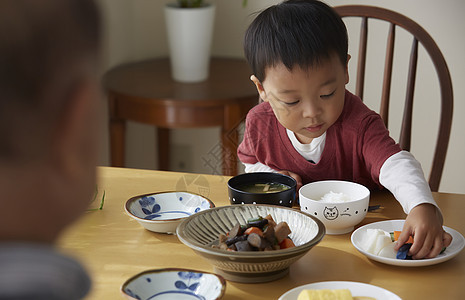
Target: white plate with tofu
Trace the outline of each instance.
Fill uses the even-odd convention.
[[[393,293],[387,290],[380,287],[364,283],[347,281],[327,281],[323,282],[319,282],[303,285],[290,290],[281,296],[278,300],[296,300],[301,299],[303,300],[312,299],[302,293],[301,298],[298,298],[301,293],[305,290],[336,290],[347,289],[351,292],[352,299],[361,300],[375,299],[378,300],[401,300],[401,298]],[[332,291],[317,291],[320,293],[329,293]]]
[[[352,233],[351,238],[352,243],[357,250],[372,260],[392,265],[412,267],[425,266],[437,264],[449,260],[457,255],[465,246],[465,239],[458,231],[443,225],[444,230],[450,234],[451,234],[453,239],[451,244],[445,249],[445,251],[434,258],[429,259],[411,260],[405,260],[387,257],[373,254],[366,246],[368,237],[368,232],[378,229],[389,233],[395,231],[401,231],[403,228],[404,220],[390,220],[378,222],[368,224],[359,228]]]

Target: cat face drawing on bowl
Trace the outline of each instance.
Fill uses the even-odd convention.
[[[323,213],[325,218],[329,220],[335,220],[339,215],[339,214],[338,210],[336,206],[332,207],[327,207],[325,206]]]

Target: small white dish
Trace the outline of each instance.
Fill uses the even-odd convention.
[[[141,224],[145,228],[150,231],[162,233],[174,234],[179,223],[184,219],[198,212],[206,210],[216,206],[208,199],[200,195],[188,192],[161,192],[151,194],[139,195],[128,200],[125,205],[125,210],[127,214]]]
[[[226,286],[226,282],[223,277],[216,274],[187,269],[171,268],[164,269],[148,270],[135,275],[127,280],[121,287],[121,293],[128,299],[133,300],[178,299],[195,299],[214,300],[222,298],[224,294]]]
[[[380,287],[364,283],[347,281],[328,281],[324,282],[319,282],[303,285],[290,290],[282,295],[278,300],[295,300],[298,296],[302,290],[309,289],[349,289],[353,297],[372,297],[376,299],[391,300],[401,300],[401,298],[393,293],[387,290]]]
[[[363,250],[361,246],[362,241],[364,238],[367,229],[380,229],[388,232],[399,231],[403,229],[404,220],[387,220],[368,224],[361,227],[354,231],[351,237],[351,241],[355,248],[361,253],[373,260],[383,263],[398,266],[413,267],[433,265],[449,260],[456,256],[465,246],[465,239],[459,232],[446,226],[443,226],[444,230],[450,234],[451,234],[453,239],[451,245],[449,245],[443,253],[434,258],[429,259],[411,260],[403,260],[383,257],[369,253]]]

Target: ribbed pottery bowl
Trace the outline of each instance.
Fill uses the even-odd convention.
[[[219,207],[200,212],[185,219],[177,228],[177,235],[180,240],[213,265],[216,272],[228,280],[239,282],[254,283],[276,280],[286,275],[289,270],[289,266],[305,254],[322,239],[325,234],[325,228],[322,222],[307,213],[286,207],[269,205],[254,205],[244,204]],[[219,235],[227,233],[236,223],[246,224],[248,219],[266,215],[270,214],[277,223],[283,221],[287,222],[292,232],[289,236],[293,241],[296,247],[286,249],[269,251],[256,251],[234,252],[213,248],[212,245],[218,243]]]

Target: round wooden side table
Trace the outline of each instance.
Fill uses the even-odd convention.
[[[121,65],[110,70],[103,76],[103,85],[107,92],[109,104],[111,165],[118,167],[124,167],[126,121],[129,120],[156,126],[158,131],[158,156],[159,170],[169,170],[169,129],[221,126],[221,158],[223,175],[237,176],[237,148],[239,141],[238,128],[249,110],[258,103],[258,93],[249,78],[252,73],[243,59],[213,57],[211,61],[209,78],[205,81],[197,83],[184,83],[172,81],[169,58],[162,58]]]

